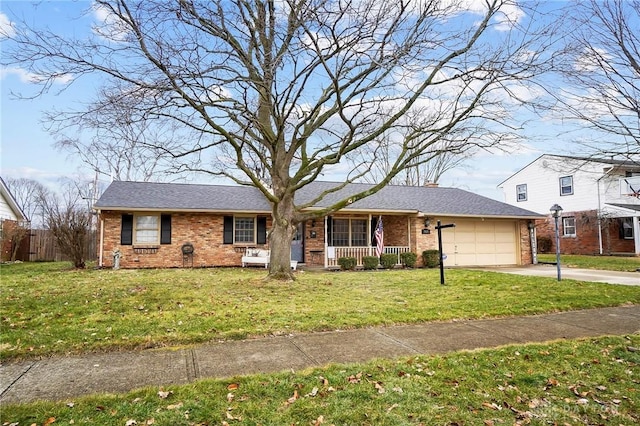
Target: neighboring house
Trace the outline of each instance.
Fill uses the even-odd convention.
[[[21,225],[28,220],[24,213],[9,190],[3,179],[0,176],[0,236],[2,255],[2,260],[7,260],[11,259],[11,255],[15,244],[20,244],[20,241],[14,241],[14,235],[22,236],[23,232],[15,233],[15,227]]]
[[[555,248],[555,220],[551,217],[550,209],[555,203],[564,208],[559,221],[560,248],[563,254],[640,254],[640,165],[635,162],[604,159],[594,159],[544,154],[498,185],[504,191],[506,203],[546,215],[546,220],[537,222],[536,232],[539,240],[543,237],[551,240]]]
[[[437,233],[434,228],[439,219],[443,224],[456,223],[456,227],[443,229],[443,250],[447,255],[445,266],[504,265],[532,263],[530,236],[534,220],[543,217],[535,213],[459,189],[431,187],[390,186],[327,217],[300,224],[292,245],[292,261],[329,268],[338,267],[337,259],[346,256],[356,257],[360,266],[363,256],[375,255],[376,242],[373,234],[379,218],[383,219],[384,251],[390,253],[415,252],[420,261],[422,250],[438,248]],[[115,181],[111,184],[94,206],[100,218],[99,266],[114,266],[114,253],[118,254],[120,267],[239,266],[247,248],[268,248],[267,233],[272,221],[270,204],[258,190],[252,187]],[[337,184],[315,181],[297,192],[296,202],[302,203]],[[351,184],[345,189],[331,195],[310,210],[325,207],[347,194],[372,187],[366,184]],[[193,247],[193,254],[183,255],[182,246]]]

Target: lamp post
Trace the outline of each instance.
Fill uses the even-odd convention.
[[[562,212],[562,207],[555,203],[550,209],[551,214],[554,218],[555,222],[555,236],[556,254],[557,276],[557,280],[561,282],[561,274],[560,251],[559,226],[559,218]]]

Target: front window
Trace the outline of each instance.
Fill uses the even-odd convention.
[[[234,217],[234,239],[235,243],[244,244],[255,244],[255,217]]]
[[[159,243],[159,227],[160,223],[159,216],[155,215],[149,215],[147,216],[135,216],[135,222],[134,243],[139,244],[155,244]]]
[[[560,195],[563,196],[568,195],[572,195],[574,190],[573,189],[573,177],[571,176],[564,176],[566,177],[561,177],[559,181],[560,185]]]
[[[527,201],[527,186],[526,184],[516,185],[517,199],[518,202],[524,201]]]
[[[358,246],[360,247],[367,246],[367,219],[333,219],[332,230],[331,245],[338,247]]]
[[[629,217],[625,217],[627,218],[621,218],[620,221],[620,227],[621,227],[620,231],[620,235],[622,239],[634,239],[633,230],[633,218]]]
[[[576,226],[575,217],[565,217],[562,219],[563,223],[563,236],[568,237],[575,237],[576,235]]]

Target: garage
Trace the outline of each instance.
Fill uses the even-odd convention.
[[[442,229],[443,241],[443,251],[447,257],[444,262],[445,266],[467,266],[510,265],[519,264],[518,252],[520,253],[517,224],[515,220],[496,220],[480,219],[474,220],[454,218],[442,223],[455,223],[455,227]]]

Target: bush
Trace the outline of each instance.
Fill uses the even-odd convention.
[[[401,253],[400,256],[401,263],[410,268],[414,268],[416,264],[417,260],[417,254],[412,252],[404,252],[406,253]]]
[[[376,269],[379,263],[379,261],[378,257],[374,256],[364,256],[363,259],[363,266],[365,270],[371,270]]]
[[[354,257],[341,257],[337,259],[340,266],[342,270],[354,270],[356,266],[357,262],[356,258]]]
[[[438,266],[439,264],[439,250],[426,250],[422,252],[422,257],[424,266],[428,268],[434,268]]]
[[[385,269],[393,269],[397,263],[397,259],[398,259],[397,255],[392,253],[386,253],[381,255],[380,260],[381,265]]]
[[[545,236],[541,236],[537,238],[537,244],[538,252],[544,253],[548,253],[551,252],[552,246],[552,239],[549,237]]]

